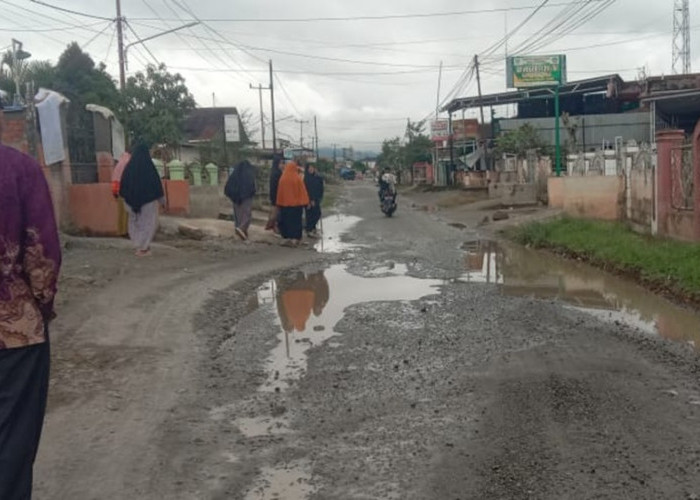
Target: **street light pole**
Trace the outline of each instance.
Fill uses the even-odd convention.
[[[126,68],[128,61],[127,55],[128,49],[136,45],[142,44],[146,42],[165,35],[169,34],[188,28],[195,26],[199,24],[199,22],[193,22],[171,29],[167,30],[145,38],[141,39],[140,38],[133,42],[125,46],[123,50],[123,56],[125,67]]]

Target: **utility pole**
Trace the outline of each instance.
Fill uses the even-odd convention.
[[[443,61],[440,61],[439,70],[438,80],[437,91],[437,96],[436,107],[435,118],[437,121],[439,114],[440,99],[441,89],[442,77],[443,65]]]
[[[274,88],[273,75],[273,64],[271,58],[269,61],[269,78],[270,76],[269,88],[271,96],[271,117],[272,123],[273,145],[273,154],[277,153],[276,127],[275,114]]]
[[[308,123],[310,123],[309,120],[305,120],[295,119],[295,122],[300,124],[300,146],[303,150],[303,124]]]
[[[318,163],[319,156],[319,152],[318,133],[317,120],[317,116],[314,116],[314,126],[315,146],[315,150],[316,160]]]
[[[478,90],[478,94],[480,101],[480,113],[482,127],[484,124],[484,114],[483,105],[481,102],[482,95],[482,91],[480,75],[480,67],[478,57],[478,55],[474,55],[474,62],[476,73],[477,82]]]
[[[116,20],[117,26],[117,31],[119,59],[119,78],[121,91],[125,91],[126,81],[125,54],[124,46],[123,21],[121,6],[121,0],[116,0],[116,4],[117,16]]]
[[[259,83],[257,87],[249,84],[250,89],[257,89],[259,92],[260,119],[261,123],[262,148],[265,149],[265,131],[264,116],[264,112],[262,94],[262,90],[269,90],[269,87],[264,87]]]
[[[485,127],[485,122],[483,104],[481,100],[482,98],[482,91],[480,73],[480,67],[478,57],[478,55],[474,55],[474,62],[476,73],[477,82],[478,90],[478,94],[480,101],[479,106],[480,110],[481,126],[478,134],[480,139],[484,140],[481,136],[481,132]],[[481,156],[480,163],[483,171],[486,169],[486,159],[485,157],[486,153],[485,148],[482,142],[480,147],[481,151]]]

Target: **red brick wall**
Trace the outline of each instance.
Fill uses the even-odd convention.
[[[13,112],[4,112],[4,122],[2,134],[2,143],[24,152],[28,152],[28,143],[26,131],[26,126],[25,115],[23,111],[19,112]]]

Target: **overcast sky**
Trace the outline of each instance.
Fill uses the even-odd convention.
[[[141,39],[199,19],[203,21],[197,26],[145,43],[152,56],[141,46],[129,48],[129,73],[138,71],[154,58],[183,75],[200,106],[212,106],[214,93],[217,105],[251,110],[259,123],[258,91],[249,90],[249,84],[269,84],[266,61],[272,58],[276,72],[276,110],[281,136],[299,141],[299,126],[294,119],[311,120],[317,115],[321,147],[353,145],[356,149],[376,150],[384,138],[403,134],[407,116],[416,121],[435,113],[440,61],[443,65],[442,98],[456,86],[475,53],[482,54],[531,15],[531,19],[507,41],[511,52],[536,35],[546,35],[555,20],[586,2],[573,0],[552,0],[538,12],[534,10],[544,0],[422,0],[122,0],[123,14]],[[649,74],[670,74],[674,0],[616,0],[605,11],[564,37],[548,41],[534,53],[567,53],[570,81],[615,72],[627,79],[634,79],[643,65]],[[0,49],[10,44],[12,37],[21,40],[34,59],[56,60],[68,42],[75,40],[98,62],[105,62],[116,80],[118,71],[114,22],[64,13],[28,0],[0,0]],[[483,60],[483,92],[505,91],[505,45]],[[63,8],[106,18],[115,17],[114,0],[44,0]],[[694,18],[700,6],[700,0],[691,0],[691,36],[695,68],[700,69],[700,38]],[[266,121],[270,114],[269,93],[263,93]],[[476,94],[476,85],[472,82],[459,96]],[[589,11],[609,0],[587,0]],[[306,144],[312,133],[311,124],[303,124]],[[127,44],[137,40],[133,32],[127,30]],[[422,16],[369,19],[365,17],[418,15]],[[362,19],[318,20],[319,18],[366,18]],[[315,18],[307,22],[291,22],[300,18]]]

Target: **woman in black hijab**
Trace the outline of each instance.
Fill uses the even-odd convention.
[[[248,239],[248,232],[252,219],[252,212],[254,197],[256,193],[256,169],[249,161],[245,160],[237,165],[227,181],[225,188],[225,195],[232,201],[234,209],[234,219],[236,227],[236,234],[244,241]]]
[[[129,235],[136,248],[136,255],[140,257],[150,255],[150,245],[157,229],[158,211],[158,202],[164,203],[164,194],[161,179],[151,158],[148,146],[143,142],[134,147],[130,160],[125,169],[121,180],[119,194],[124,199],[129,215]]]

